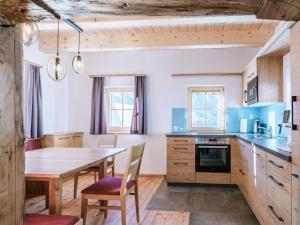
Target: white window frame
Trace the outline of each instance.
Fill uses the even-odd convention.
[[[106,91],[106,104],[107,126],[107,132],[110,133],[130,133],[130,127],[110,127],[111,121],[111,113],[110,115],[111,107],[110,103],[111,105],[110,97],[111,93],[118,92],[133,92],[134,94],[134,87],[130,86],[131,87],[123,86],[121,87],[107,87],[105,91]],[[122,109],[122,113],[123,111],[125,109]]]
[[[189,86],[188,89],[187,94],[188,92],[188,98],[187,103],[188,103],[187,107],[188,111],[187,113],[188,117],[187,121],[188,125],[188,130],[207,131],[219,131],[224,132],[225,130],[225,87],[223,86]],[[221,93],[220,106],[220,114],[221,112],[220,119],[220,126],[218,127],[193,127],[192,124],[192,93],[194,92],[219,92]]]

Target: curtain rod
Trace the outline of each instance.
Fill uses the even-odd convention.
[[[30,64],[36,66],[40,68],[43,68],[43,66],[41,65],[26,59],[23,59],[24,62],[28,64]]]
[[[208,72],[210,73],[184,73],[172,74],[170,75],[174,77],[183,76],[240,76],[243,74],[241,73],[214,73]]]
[[[134,74],[101,74],[89,75],[90,78],[101,77],[112,77],[116,76],[114,77],[130,76],[147,76],[144,74],[136,74],[132,73]]]

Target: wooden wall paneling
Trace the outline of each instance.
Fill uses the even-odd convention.
[[[22,48],[20,34],[20,26],[6,28],[0,27],[0,49],[5,52],[4,58],[4,62],[0,64],[0,149],[0,184],[0,225],[6,225],[23,224],[24,194],[24,159],[22,119],[21,105],[22,75]]]

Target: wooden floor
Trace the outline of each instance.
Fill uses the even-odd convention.
[[[164,177],[160,177],[141,177],[139,181],[140,193],[139,200],[140,198],[141,220],[140,224],[147,225],[189,225],[189,212],[160,211],[147,211],[145,208],[162,181]],[[93,176],[90,175],[80,176],[78,190],[78,198],[73,200],[73,179],[63,184],[63,214],[70,215],[80,216],[80,190],[93,183]],[[121,219],[119,211],[108,211],[108,216],[106,221],[102,213],[95,209],[88,210],[87,223],[89,225],[119,225]],[[37,197],[26,201],[25,210],[26,213],[42,213],[47,214],[49,210],[45,210],[45,197]],[[134,196],[128,196],[127,201],[127,224],[132,225],[137,224],[135,214]],[[116,206],[117,202],[110,201],[109,204]]]

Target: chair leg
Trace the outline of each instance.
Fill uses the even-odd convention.
[[[77,198],[77,194],[78,184],[79,175],[77,172],[74,177],[74,189],[73,198],[76,199]]]
[[[116,176],[115,175],[115,167],[114,163],[112,169],[111,167],[112,173],[112,177]]]
[[[104,209],[104,218],[106,219],[108,214],[108,210],[106,209]],[[103,201],[103,205],[106,206],[108,206],[108,200],[104,200],[106,201]]]
[[[87,207],[87,199],[83,196],[82,195],[81,206],[81,217],[83,220],[83,225],[87,224],[86,223],[86,219],[87,209],[86,205]]]
[[[126,200],[125,198],[126,197],[122,198],[120,203],[121,211],[121,215],[122,225],[126,225]]]
[[[97,181],[97,172],[94,172],[94,183],[98,182]]]
[[[138,224],[140,221],[139,205],[139,197],[138,184],[136,184],[135,187],[135,200],[136,214],[136,218]]]

